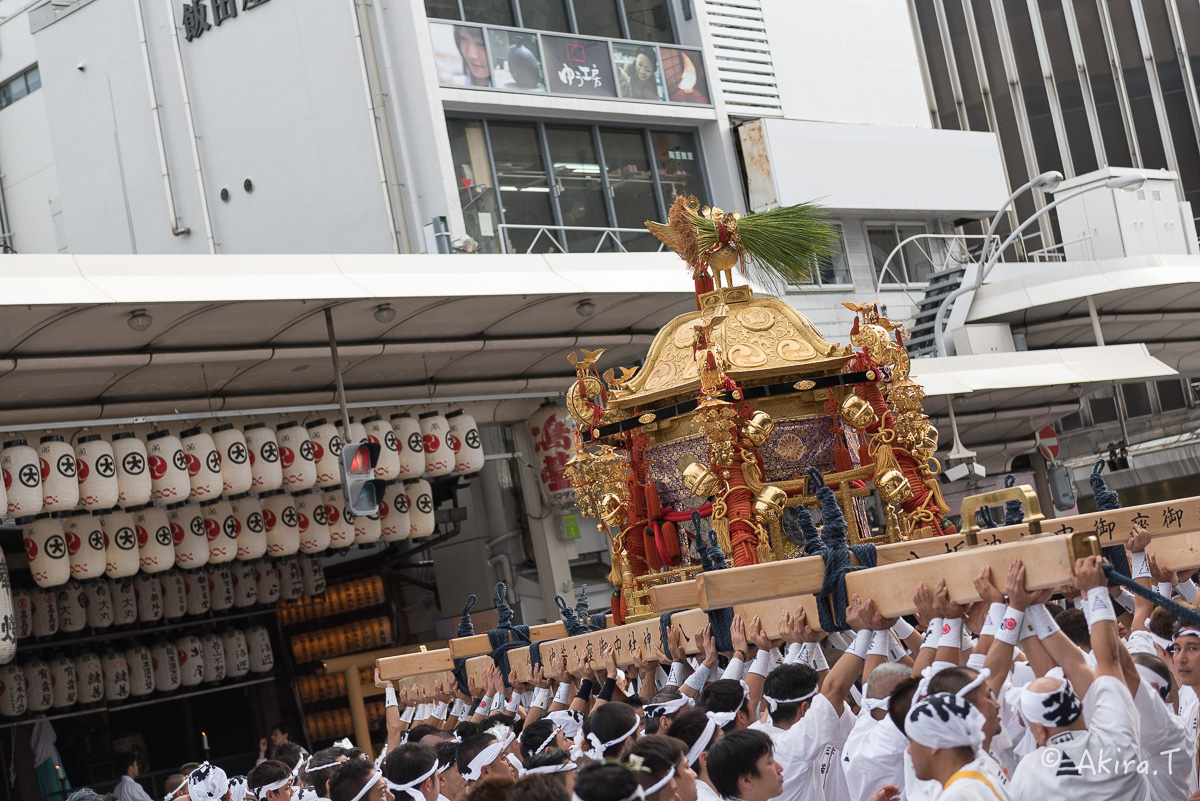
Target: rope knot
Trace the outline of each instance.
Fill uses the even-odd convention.
[[[827,632],[848,630],[845,614],[848,603],[848,596],[845,584],[846,573],[873,567],[878,563],[875,546],[870,543],[849,544],[847,537],[847,524],[835,493],[825,484],[823,476],[817,468],[809,467],[810,487],[816,486],[815,493],[820,501],[823,520],[821,541],[822,548],[818,553],[823,558],[825,569],[822,587],[817,596],[819,601],[818,610],[821,629]],[[852,565],[851,556],[858,560],[859,565]]]
[[[1005,502],[1005,512],[1004,525],[1018,525],[1023,522],[1025,514],[1022,501],[1018,500],[1010,500]],[[1016,476],[1010,473],[1004,477],[1004,488],[1013,488],[1016,484]]]

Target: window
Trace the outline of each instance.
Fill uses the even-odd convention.
[[[428,18],[473,22],[565,33],[668,44],[677,43],[668,0],[424,0]]]
[[[677,194],[707,195],[696,136],[693,132],[635,128],[449,117],[447,123],[457,185],[468,234],[479,244],[479,252],[535,252],[656,251],[661,244],[643,228],[645,219],[666,220],[666,208]]]
[[[1121,388],[1127,417],[1132,418],[1148,416],[1153,412],[1150,401],[1148,386],[1144,383],[1124,384]]]
[[[1081,413],[1077,411],[1063,417],[1059,422],[1060,431],[1064,432],[1075,431],[1084,428],[1084,424]]]
[[[1118,418],[1116,405],[1114,397],[1093,397],[1089,399],[1089,406],[1091,413],[1093,424],[1098,425],[1117,422]]]
[[[1169,379],[1155,382],[1161,410],[1167,412],[1183,409],[1187,407],[1187,399],[1183,382],[1177,379]]]
[[[883,283],[925,283],[934,269],[930,254],[931,240],[918,240],[904,244],[888,262],[888,258],[900,243],[913,236],[927,233],[926,225],[919,223],[866,223],[866,237],[877,277],[882,273],[885,263],[889,264]]]
[[[36,65],[23,72],[0,84],[0,110],[40,88],[40,73]]]
[[[836,223],[831,225],[836,231],[836,237],[830,247],[829,255],[818,260],[811,277],[804,285],[838,285],[851,284],[852,280],[848,264],[847,254],[842,226]]]

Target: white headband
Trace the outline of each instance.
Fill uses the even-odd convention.
[[[642,722],[635,720],[634,726],[629,730],[615,739],[605,742],[601,742],[598,736],[593,731],[587,735],[588,741],[592,743],[592,747],[587,751],[587,756],[596,761],[604,761],[604,753],[607,749],[624,741],[635,734],[640,726]]]
[[[551,774],[564,773],[576,770],[576,765],[570,761],[559,764],[542,766],[525,770],[524,775]]]
[[[869,711],[880,710],[888,710],[890,706],[890,696],[881,699],[863,698],[863,707]]]
[[[336,760],[322,765],[313,766],[311,765],[312,757],[310,757],[308,761],[309,764],[306,764],[304,770],[306,774],[322,771],[335,767],[341,764],[341,761]]]
[[[506,746],[498,741],[487,746],[481,751],[469,762],[467,772],[462,774],[464,780],[469,782],[478,780],[481,776],[481,772],[484,767],[492,764],[503,750]]]
[[[676,773],[676,769],[673,765],[666,774],[658,781],[649,787],[643,789],[643,795],[648,797],[653,795],[667,785],[671,779],[675,777]]]
[[[582,714],[577,711],[569,710],[558,710],[548,713],[545,717],[561,728],[565,736],[570,739],[574,739],[579,732],[581,728],[583,718]]]
[[[973,705],[960,696],[943,693],[936,693],[914,704],[907,717],[905,724],[905,734],[914,742],[931,749],[944,749],[962,747],[977,749],[981,746],[984,738],[983,728],[986,722],[982,713]]]
[[[689,767],[694,764],[699,757],[710,744],[718,726],[717,722],[713,717],[715,713],[710,712],[706,714],[708,719],[705,727],[696,741],[689,750],[687,756],[687,763]]]
[[[237,776],[229,779],[229,791],[232,801],[244,801],[248,791],[247,780],[245,776]]]
[[[379,769],[375,769],[367,781],[357,794],[350,799],[350,801],[360,801],[375,785],[379,779],[383,777],[383,773]]]
[[[419,777],[408,782],[399,784],[395,783],[385,778],[388,788],[394,792],[403,792],[410,796],[414,801],[424,801],[425,796],[418,789],[422,784],[432,776],[439,771],[439,765],[436,760],[434,764],[429,770]]]
[[[776,712],[777,708],[782,705],[802,703],[811,699],[819,692],[819,683],[808,693],[800,697],[789,699],[776,699],[770,696],[764,694],[761,698],[767,703],[770,713]]]
[[[533,753],[535,755],[539,754],[554,740],[556,736],[561,730],[561,729],[557,724],[552,725],[552,730],[550,734],[538,747]]]
[[[289,784],[293,782],[294,776],[290,775],[275,782],[256,788],[252,788],[256,798],[263,799],[266,793],[281,789]]]
[[[1200,630],[1193,628],[1183,628],[1175,634],[1175,639],[1184,636],[1194,636],[1200,638]]]
[[[1059,677],[1061,682],[1060,687],[1048,692],[1037,692],[1030,690],[1028,686],[1023,688],[1019,700],[1019,710],[1026,724],[1035,723],[1051,728],[1065,727],[1075,722],[1082,714],[1082,707],[1076,694],[1068,681],[1064,678]]]
[[[188,785],[188,778],[184,777],[186,778],[173,790],[164,796],[164,801],[169,801],[183,788]]]
[[[1140,664],[1136,664],[1135,666],[1141,679],[1157,691],[1169,686],[1169,682],[1152,669]]]
[[[664,715],[674,714],[685,706],[694,706],[695,702],[691,696],[683,695],[681,698],[659,703],[646,704],[643,708],[644,714],[648,717],[652,718]]]
[[[224,798],[228,790],[228,780],[224,771],[206,761],[188,775],[188,791],[192,801],[219,801]]]
[[[729,712],[708,712],[707,715],[710,720],[715,722],[717,726],[723,728],[733,721],[737,715],[737,710]]]

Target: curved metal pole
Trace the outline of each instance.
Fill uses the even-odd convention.
[[[1036,186],[1040,188],[1051,182],[1060,182],[1064,176],[1057,171],[1048,171],[1038,175],[1014,191],[999,209],[991,222],[986,236],[989,242],[994,233],[1000,220],[1017,197],[1029,189]],[[982,256],[987,257],[988,251],[986,242]]]
[[[879,274],[875,291],[876,297],[881,291],[883,277],[889,272],[892,259],[901,249],[906,244],[921,238],[938,239],[979,239],[986,238],[982,235],[970,235],[922,233],[910,236],[898,243],[888,255]]]

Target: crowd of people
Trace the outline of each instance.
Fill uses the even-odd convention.
[[[570,666],[560,657],[535,667],[530,684],[508,687],[498,668],[489,671],[484,687],[432,687],[399,693],[385,680],[387,742],[377,760],[344,742],[308,755],[295,746],[278,748],[243,777],[229,778],[216,766],[199,765],[167,801],[532,801],[891,801],[895,799],[977,801],[1198,799],[1196,742],[1200,700],[1200,630],[1137,595],[1108,586],[1101,559],[1092,556],[1076,561],[1069,588],[1025,590],[1025,566],[1018,558],[999,583],[986,568],[973,579],[981,601],[964,606],[950,600],[944,581],[915,588],[916,621],[882,618],[872,603],[853,596],[846,618],[854,630],[826,635],[811,628],[802,610],[781,612],[775,639],[768,636],[760,619],[733,618],[723,652],[711,624],[694,635],[691,649],[677,626],[671,629],[661,652],[638,654],[625,672],[607,647],[596,670],[584,656]],[[1136,582],[1192,606],[1199,590],[1188,577],[1163,570],[1146,550],[1150,535],[1136,528],[1126,545]]]

